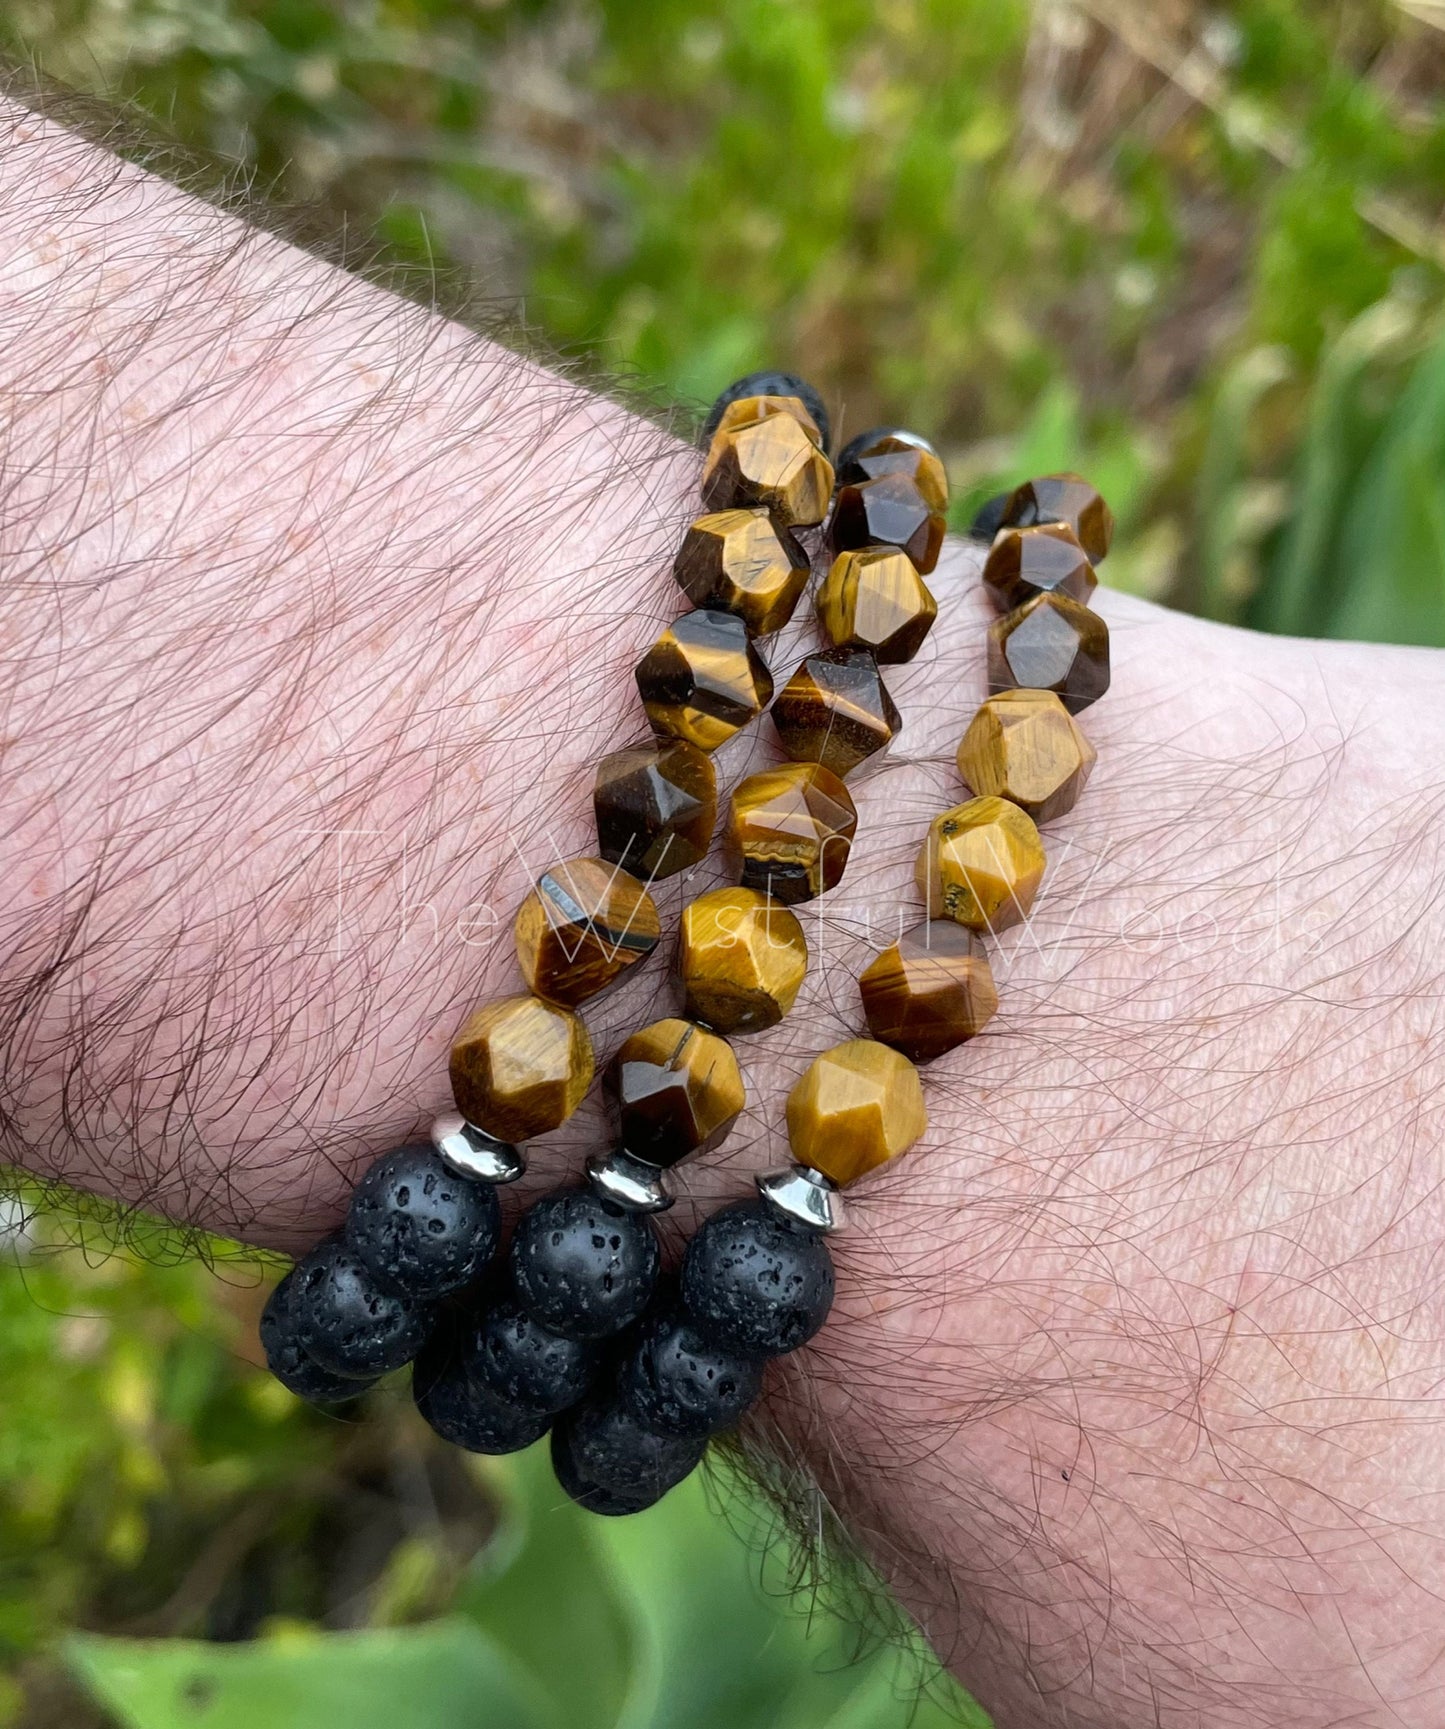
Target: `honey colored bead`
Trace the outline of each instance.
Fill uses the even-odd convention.
[[[716,775],[710,756],[683,739],[668,739],[623,749],[604,758],[597,768],[594,801],[600,855],[649,881],[661,880],[698,863],[708,854],[717,813]]]
[[[746,1097],[738,1062],[726,1040],[687,1020],[667,1017],[639,1030],[624,1042],[610,1066],[606,1082],[618,1105],[621,1145],[641,1161],[666,1168],[695,1153],[711,1151],[722,1143],[743,1109]]]
[[[948,510],[949,492],[946,470],[934,447],[919,435],[898,427],[877,427],[858,435],[839,454],[835,470],[838,485],[855,484],[898,472],[913,480],[930,511],[941,514]]]
[[[906,552],[920,573],[933,571],[946,533],[946,518],[941,512],[931,509],[917,482],[906,473],[894,472],[870,480],[838,487],[829,528],[829,542],[835,552],[877,545],[895,546]]]
[[[769,712],[784,751],[794,760],[818,762],[842,779],[862,762],[885,750],[901,726],[901,717],[883,681],[875,656],[867,649],[843,647],[818,651],[806,657],[784,687]]]
[[[728,837],[739,866],[741,885],[770,894],[774,899],[790,905],[811,899],[836,886],[844,871],[857,825],[857,813],[850,794],[836,774],[816,762],[792,762],[748,776],[734,791]]]
[[[1007,612],[1044,592],[1055,592],[1087,605],[1097,585],[1097,575],[1070,527],[1061,523],[1001,530],[994,543],[982,571],[982,583],[998,611]]]
[[[935,919],[915,927],[875,958],[859,978],[866,1021],[873,1036],[918,1063],[932,1060],[977,1034],[997,1012],[998,996],[981,937],[948,919]]]
[[[791,399],[755,398],[763,406],[754,420],[719,428],[711,440],[704,466],[701,498],[710,512],[757,505],[768,508],[779,523],[786,527],[813,525],[823,520],[833,488],[833,469],[809,429],[783,406]],[[735,402],[726,413],[731,414],[743,405]]]
[[[918,1070],[898,1051],[869,1038],[847,1041],[818,1055],[790,1092],[785,1110],[791,1148],[796,1158],[842,1187],[903,1153],[921,1137],[928,1125]]]
[[[937,603],[907,554],[889,547],[872,547],[840,553],[818,590],[816,606],[822,626],[833,645],[868,648],[882,664],[898,664],[913,659],[937,616]]]
[[[591,1084],[594,1071],[594,1054],[585,1026],[571,1010],[520,994],[489,1003],[474,1011],[457,1034],[450,1055],[450,1077],[457,1109],[470,1122],[500,1140],[514,1143],[551,1131],[573,1114]]]
[[[1048,523],[1064,523],[1072,529],[1088,557],[1096,563],[1106,557],[1114,530],[1114,518],[1106,502],[1093,486],[1076,473],[1061,473],[1035,478],[1015,489],[1004,507],[1000,525],[1025,527]]]
[[[957,765],[963,780],[976,795],[1002,797],[1021,807],[1037,824],[1049,821],[1073,809],[1097,759],[1095,750],[1069,714],[1059,697],[1051,691],[1021,689],[1002,692],[987,699],[976,713],[957,749]]]
[[[705,751],[712,751],[755,718],[772,698],[773,686],[768,669],[752,644],[743,620],[728,612],[701,608],[678,619],[659,637],[637,667],[635,676],[648,719],[657,734],[685,739]]]
[[[1071,714],[1079,713],[1107,691],[1111,679],[1108,628],[1097,613],[1062,594],[1044,593],[995,621],[989,626],[987,656],[990,691],[995,692],[1019,687],[1054,691]]]
[[[743,398],[770,397],[794,398],[801,404],[819,432],[819,444],[826,450],[830,441],[831,426],[827,407],[819,391],[806,380],[795,374],[769,368],[751,372],[733,381],[718,396],[709,410],[703,428],[704,443],[711,439],[728,407]]]
[[[916,876],[931,918],[947,917],[976,931],[998,931],[1022,920],[1033,904],[1046,866],[1043,845],[1033,820],[1014,804],[997,797],[979,797],[959,805],[935,818],[918,857]]]
[[[720,609],[740,616],[753,635],[771,634],[789,621],[806,584],[811,565],[790,531],[775,526],[766,508],[725,510],[701,516],[690,526],[674,565],[675,579],[695,606]]]
[[[781,413],[789,415],[799,423],[815,445],[822,449],[826,442],[818,420],[801,398],[793,395],[755,394],[735,399],[724,407],[709,435],[709,443],[719,431],[730,432],[755,425],[770,416]]]
[[[702,895],[683,909],[679,946],[679,965],[688,1016],[720,1034],[758,1032],[778,1023],[792,1006],[807,970],[807,945],[797,916],[767,896],[749,888],[726,888]]]
[[[655,904],[644,886],[619,866],[597,858],[580,858],[560,864],[540,877],[519,908],[514,927],[517,955],[524,980],[535,995],[572,1008],[616,983],[623,972],[650,953],[660,937],[660,922]]]

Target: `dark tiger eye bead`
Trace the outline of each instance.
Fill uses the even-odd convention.
[[[794,760],[817,762],[841,778],[868,759],[885,750],[902,725],[900,715],[884,683],[877,661],[871,650],[842,646],[818,651],[805,657],[776,699],[769,713],[785,753]]]
[[[690,526],[674,563],[674,577],[694,606],[724,610],[740,616],[754,636],[775,632],[789,621],[808,579],[810,563],[792,533],[775,525],[766,508],[723,510],[698,517]]]
[[[578,1402],[587,1392],[602,1365],[601,1348],[595,1343],[567,1338],[548,1329],[516,1301],[509,1299],[476,1316],[462,1317],[457,1326],[457,1349],[468,1373],[504,1402],[532,1411],[554,1414]]]
[[[500,1209],[494,1187],[455,1175],[428,1141],[405,1145],[374,1162],[354,1189],[344,1234],[347,1248],[359,1257],[382,1290],[406,1297],[435,1299],[466,1286],[485,1269],[497,1244],[500,1230]]]
[[[862,972],[859,981],[866,1019],[874,1038],[896,1049],[917,1064],[932,1060],[979,1033],[998,1009],[998,997],[983,942],[978,935],[950,919],[928,920],[901,936]]]
[[[917,482],[910,475],[896,472],[838,488],[829,527],[829,541],[835,553],[878,545],[896,546],[907,554],[919,572],[926,574],[936,567],[946,531],[946,519],[942,512],[931,508]]]
[[[827,409],[819,392],[808,382],[795,374],[765,368],[748,374],[731,383],[716,399],[709,411],[703,427],[704,439],[710,440],[729,405],[741,399],[759,396],[793,397],[801,402],[818,428],[821,447],[826,449],[830,442],[831,425]]]
[[[889,474],[902,474],[913,480],[931,512],[943,513],[947,510],[949,493],[946,470],[931,442],[904,428],[880,426],[861,433],[849,442],[840,453],[835,467],[838,485],[857,484]]]
[[[1097,585],[1097,575],[1072,530],[1065,524],[1048,524],[1030,528],[1014,528],[1002,530],[991,548],[980,579],[998,611],[1008,611],[1044,592],[1057,592],[1087,605]]]
[[[417,1409],[432,1429],[450,1444],[478,1454],[503,1455],[528,1447],[544,1435],[552,1422],[550,1414],[510,1402],[473,1373],[450,1317],[439,1325],[414,1365],[412,1387]]]
[[[1004,507],[1000,525],[1025,527],[1049,523],[1064,523],[1072,529],[1089,558],[1096,563],[1105,558],[1110,546],[1114,528],[1114,518],[1107,504],[1095,488],[1079,475],[1067,472],[1034,478],[1014,490]]]
[[[734,1425],[759,1395],[762,1382],[761,1360],[740,1355],[711,1340],[682,1312],[671,1308],[648,1319],[618,1371],[618,1399],[653,1433],[688,1439],[704,1439]]]
[[[651,883],[696,865],[707,855],[717,815],[716,773],[710,756],[684,739],[663,739],[623,749],[604,758],[598,766],[594,801],[600,855]]]
[[[543,874],[518,908],[514,928],[517,957],[526,984],[539,997],[571,1009],[618,982],[625,972],[651,953],[661,933],[657,908],[643,884],[619,866],[593,857],[562,862]]]
[[[773,686],[769,671],[750,639],[744,621],[730,612],[701,608],[681,617],[665,630],[636,667],[635,677],[649,722],[657,734],[685,739],[705,751],[712,751],[754,719],[772,698]]]
[[[737,1060],[726,1040],[686,1020],[668,1017],[632,1033],[621,1046],[607,1073],[607,1085],[617,1102],[620,1144],[636,1158],[657,1168],[667,1168],[692,1155],[713,1150],[723,1142],[745,1106],[745,1089]]]
[[[739,866],[741,886],[758,890],[787,905],[799,904],[832,889],[842,878],[857,825],[857,810],[844,784],[832,771],[815,762],[791,762],[750,775],[735,788],[728,831],[729,846]]]
[[[644,1313],[661,1271],[657,1235],[645,1216],[618,1207],[585,1188],[571,1188],[542,1197],[521,1218],[511,1245],[509,1262],[516,1295],[528,1313],[550,1330],[577,1340],[603,1339],[621,1331]]]
[[[737,1202],[710,1217],[688,1244],[681,1272],[681,1299],[688,1316],[715,1342],[744,1357],[773,1356],[792,1351],[812,1337],[824,1323],[834,1296],[834,1274],[831,1256],[821,1236],[783,1221],[762,1199]]]
[[[337,1235],[322,1242],[297,1264],[292,1298],[295,1342],[317,1365],[336,1374],[361,1378],[378,1376],[409,1362],[423,1345],[431,1326],[434,1312],[431,1303],[382,1291],[365,1264]]]
[[[707,1441],[662,1436],[646,1428],[617,1398],[598,1398],[585,1401],[560,1419],[552,1432],[552,1462],[560,1486],[574,1502],[597,1514],[617,1516],[644,1511],[690,1474],[702,1458]]]
[[[1108,691],[1110,680],[1109,639],[1106,623],[1097,613],[1062,594],[1043,593],[993,622],[989,627],[987,656],[990,692],[1021,688],[1053,691],[1071,714],[1077,714]]]
[[[295,1288],[295,1268],[276,1285],[266,1304],[259,1323],[259,1336],[270,1372],[290,1392],[309,1403],[322,1407],[343,1403],[362,1396],[374,1383],[372,1378],[356,1379],[323,1368],[302,1349],[296,1338],[295,1316],[292,1306]]]

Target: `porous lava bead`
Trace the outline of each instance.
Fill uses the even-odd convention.
[[[990,543],[1003,525],[1003,520],[1013,496],[1013,492],[1004,492],[991,497],[982,504],[975,515],[969,530],[970,538]]]
[[[734,401],[753,396],[791,396],[800,400],[816,422],[822,437],[822,447],[826,452],[831,440],[830,416],[820,394],[810,383],[794,374],[773,370],[763,370],[748,374],[732,383],[717,397],[709,411],[703,427],[703,441],[709,440],[716,430],[725,409]]]
[[[453,1174],[430,1143],[417,1142],[403,1146],[375,1161],[354,1190],[344,1234],[348,1248],[362,1260],[382,1289],[406,1296],[432,1300],[461,1289],[482,1273],[496,1248],[500,1229],[500,1209],[494,1186]]]
[[[654,1229],[644,1215],[628,1212],[583,1188],[568,1188],[543,1197],[522,1216],[512,1242],[509,1262],[516,1294],[526,1310],[547,1329],[577,1340],[603,1339],[623,1330],[643,1313],[656,1286],[661,1256]]]
[[[471,1374],[503,1400],[540,1413],[556,1414],[585,1397],[601,1365],[601,1349],[596,1343],[568,1338],[548,1329],[518,1303],[510,1299],[479,1316],[465,1318],[459,1329],[459,1347]]]
[[[643,1426],[630,1411],[614,1398],[587,1400],[560,1419],[553,1430],[551,1448],[553,1465],[560,1485],[573,1501],[593,1512],[613,1516],[631,1514],[651,1506],[692,1471],[703,1455],[707,1442],[660,1435]]]
[[[297,1344],[292,1303],[295,1289],[295,1272],[294,1268],[276,1286],[265,1305],[259,1324],[259,1335],[269,1371],[290,1392],[309,1403],[320,1406],[336,1405],[360,1397],[374,1384],[372,1378],[358,1379],[337,1374],[320,1366]]]
[[[381,1290],[366,1266],[338,1236],[325,1239],[296,1266],[292,1306],[295,1339],[302,1351],[333,1373],[361,1378],[380,1375],[410,1362],[425,1341],[433,1319],[432,1304]]]
[[[683,1312],[673,1309],[648,1317],[634,1346],[619,1366],[617,1388],[619,1399],[644,1427],[656,1433],[684,1439],[702,1439],[734,1425],[760,1393],[762,1377],[761,1361],[729,1350],[708,1337]]]
[[[416,1362],[413,1372],[413,1395],[418,1411],[437,1434],[453,1445],[474,1453],[499,1455],[521,1450],[541,1438],[551,1424],[550,1414],[512,1404],[471,1371],[467,1354],[450,1322],[440,1325]]]
[[[834,1272],[830,1253],[821,1236],[783,1220],[761,1199],[740,1202],[719,1211],[702,1226],[688,1245],[681,1273],[681,1295],[689,1316],[710,1337],[730,1350],[748,1357],[780,1355],[799,1347],[816,1333],[826,1318],[834,1296]]]

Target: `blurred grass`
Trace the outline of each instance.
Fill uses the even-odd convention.
[[[258,191],[317,206],[402,266],[467,272],[553,344],[666,396],[700,403],[747,366],[784,363],[818,380],[847,428],[901,418],[937,437],[954,475],[959,520],[1000,484],[1049,467],[1081,467],[1112,496],[1122,523],[1109,580],[1210,615],[1275,630],[1445,643],[1445,339],[1442,335],[1445,9],[1437,0],[1247,0],[1215,11],[1185,0],[787,0],[527,0],[8,0],[0,44],[78,88],[132,101],[185,142],[239,163]],[[578,1524],[530,1463],[475,1467],[429,1442],[394,1394],[344,1423],[307,1414],[245,1363],[259,1296],[255,1274],[52,1251],[53,1218],[36,1246],[12,1220],[15,1265],[0,1273],[0,1722],[38,1729],[243,1723],[405,1727],[421,1686],[434,1724],[888,1726],[908,1720],[887,1662],[844,1668],[844,1633],[823,1613],[808,1628],[747,1580],[749,1550],[688,1491],[631,1528]],[[781,1597],[787,1560],[775,1551],[764,1582]],[[587,1638],[589,1668],[569,1667],[569,1639]]]

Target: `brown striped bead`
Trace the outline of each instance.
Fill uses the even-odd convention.
[[[1063,815],[1073,808],[1097,760],[1095,751],[1057,695],[1050,691],[1018,689],[992,695],[980,706],[957,749],[957,766],[964,781],[976,795],[1007,798],[1041,824]]]
[[[818,651],[806,656],[775,700],[769,712],[783,749],[793,760],[818,762],[842,779],[864,762],[886,749],[901,726],[901,717],[883,681],[875,656],[868,649],[844,647]]]
[[[581,858],[562,863],[542,875],[520,905],[513,928],[520,969],[530,990],[540,997],[572,1008],[606,989],[654,949],[661,933],[656,905],[643,885],[621,867],[597,858]]]
[[[763,505],[783,527],[806,526],[820,522],[826,514],[833,487],[833,468],[818,446],[815,422],[806,427],[786,405],[796,399],[755,397],[730,405],[723,419],[734,418],[714,433],[704,464],[702,500],[709,511]],[[749,401],[757,405],[755,417],[747,420],[743,411]]]
[[[977,934],[948,919],[934,919],[916,926],[873,960],[859,978],[860,990],[870,1033],[917,1063],[930,1061],[976,1035],[997,1011],[998,997],[983,942]]]
[[[936,619],[937,603],[906,553],[892,548],[872,547],[839,554],[818,590],[816,607],[823,628],[833,645],[868,648],[880,663],[895,664],[912,660]]]
[[[1043,593],[1056,592],[1087,605],[1097,585],[1097,575],[1070,527],[1062,523],[1002,530],[994,542],[984,566],[981,581],[998,611],[1006,612]]]
[[[1063,594],[1043,593],[993,622],[988,629],[987,657],[990,691],[1024,688],[1054,691],[1072,715],[1082,711],[1107,691],[1110,681],[1109,635],[1101,616]]]
[[[694,606],[720,609],[740,616],[753,635],[771,634],[789,621],[806,584],[811,565],[790,531],[777,528],[766,508],[723,510],[698,517],[689,528],[674,564],[674,577]]]
[[[929,510],[942,515],[948,510],[949,492],[946,470],[936,451],[926,440],[901,428],[877,427],[852,439],[838,456],[836,477],[839,485],[856,484],[891,474],[902,474],[913,481]]]
[[[926,574],[935,568],[946,534],[946,516],[931,508],[917,482],[907,473],[892,472],[870,480],[838,487],[828,531],[829,543],[835,552],[879,545],[895,546],[906,552],[918,570]]]
[[[788,1094],[786,1119],[793,1156],[842,1187],[903,1153],[926,1132],[927,1120],[920,1078],[914,1066],[898,1051],[871,1039],[854,1039],[822,1052]]]
[[[998,931],[1022,920],[1031,908],[1045,871],[1045,852],[1033,819],[1012,803],[995,797],[978,797],[935,817],[919,855],[915,876],[931,918],[947,917],[976,931]]]
[[[636,668],[636,680],[649,721],[658,734],[685,739],[705,751],[714,750],[760,714],[771,698],[774,689],[769,671],[753,645],[742,620],[729,612],[702,608],[678,619],[659,637]]]
[[[1114,531],[1114,517],[1101,494],[1080,475],[1066,472],[1035,478],[1016,488],[1002,509],[1001,526],[1025,527],[1048,523],[1064,523],[1072,529],[1089,558],[1096,564],[1107,555]]]
[[[822,450],[826,442],[817,419],[800,397],[788,395],[753,395],[735,398],[722,409],[708,441],[720,431],[729,432],[752,426],[769,416],[780,413],[790,415],[805,431],[812,442]]]
[[[592,1046],[583,1022],[573,1012],[533,996],[516,995],[485,1004],[467,1019],[451,1045],[450,1074],[456,1107],[467,1120],[502,1141],[515,1143],[553,1130],[573,1114],[589,1087],[595,1070]]]
[[[710,756],[684,739],[663,739],[613,752],[599,763],[593,794],[600,855],[650,882],[660,880],[697,864],[707,855],[717,815],[716,773]]]
[[[748,776],[734,791],[728,833],[729,843],[738,863],[742,886],[765,892],[790,906],[815,897],[836,886],[843,873],[857,826],[857,811],[843,782],[828,769],[814,762],[792,762]]]
[[[697,1153],[714,1150],[726,1137],[745,1105],[746,1095],[737,1059],[725,1039],[687,1020],[666,1017],[631,1034],[621,1046],[608,1071],[607,1085],[617,1103],[621,1144],[633,1156],[663,1169]]]
[[[720,1033],[751,1033],[776,1025],[793,1005],[807,970],[807,945],[801,925],[792,911],[751,888],[726,888],[700,896],[683,909],[679,943],[679,965],[687,1016]]]

